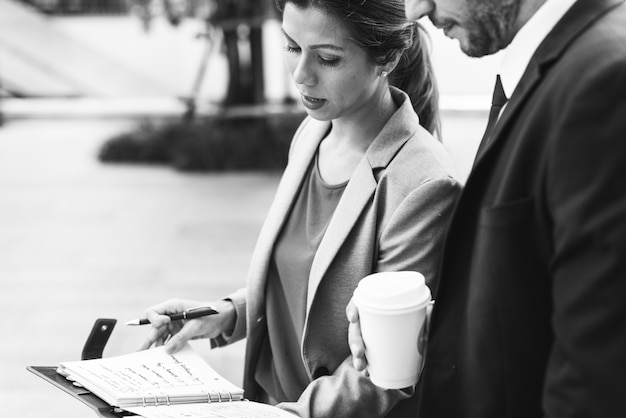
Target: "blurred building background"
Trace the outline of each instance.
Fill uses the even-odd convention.
[[[161,165],[103,164],[96,158],[101,145],[111,137],[134,127],[142,118],[177,119],[187,114],[210,115],[225,109],[256,114],[299,110],[291,82],[283,66],[280,24],[269,0],[199,0],[184,2],[169,0],[0,0],[0,303],[4,311],[0,323],[4,336],[0,351],[0,415],[27,418],[74,418],[95,416],[92,411],[25,371],[26,365],[54,365],[60,361],[76,359],[96,317],[116,317],[121,322],[140,316],[147,307],[171,296],[205,300],[220,297],[244,284],[249,257],[279,177],[277,172],[183,173]],[[485,122],[499,56],[478,60],[464,57],[456,44],[423,22],[431,34],[433,57],[442,95],[443,140],[453,157],[462,178],[467,177]],[[241,383],[243,343],[213,351],[203,342],[197,342],[209,362],[234,383]],[[136,349],[145,334],[145,329],[127,329],[119,323],[104,355],[120,354]],[[232,3],[241,7],[233,12]]]

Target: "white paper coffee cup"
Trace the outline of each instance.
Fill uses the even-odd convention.
[[[368,372],[373,383],[380,387],[391,389],[398,389],[416,385],[422,366],[422,354],[418,349],[418,338],[425,320],[427,307],[432,297],[423,275],[412,271],[374,273],[362,279],[354,292],[353,303],[358,307],[362,335],[365,346],[365,354],[368,365]]]

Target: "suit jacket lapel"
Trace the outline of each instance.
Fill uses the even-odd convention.
[[[371,200],[377,186],[377,180],[374,174],[376,168],[385,168],[404,144],[419,128],[419,121],[407,97],[398,91],[393,90],[396,101],[402,103],[400,107],[384,127],[369,147],[353,174],[331,219],[313,261],[309,278],[307,297],[307,317],[314,299],[316,291],[324,275],[354,226],[364,209]]]
[[[534,89],[551,63],[557,59],[574,39],[600,16],[611,8],[622,4],[624,0],[578,0],[557,24],[540,45],[530,61],[526,70],[494,129],[491,139],[476,157],[474,167],[479,164],[495,145],[507,137],[500,134],[520,109],[526,98]]]
[[[532,59],[531,61],[511,98],[508,102],[502,113],[491,134],[491,138],[488,143],[481,145],[475,158],[472,171],[477,167],[484,158],[496,144],[504,139],[500,134],[503,129],[513,118],[526,98],[530,93],[539,81],[541,77],[535,62]]]

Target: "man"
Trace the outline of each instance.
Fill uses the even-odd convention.
[[[406,0],[407,15],[413,19],[426,15],[449,36],[457,39],[467,56],[484,56],[505,48],[500,76],[508,100],[490,134],[486,134],[459,202],[448,235],[429,333],[426,359],[419,386],[419,418],[523,418],[626,417],[626,5],[620,0]],[[355,308],[349,305],[350,342],[357,369],[363,368],[363,347]]]

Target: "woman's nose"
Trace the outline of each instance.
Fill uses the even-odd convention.
[[[293,78],[295,83],[303,85],[311,86],[316,84],[317,78],[312,68],[311,64],[307,58],[302,55],[297,62],[293,70]]]

